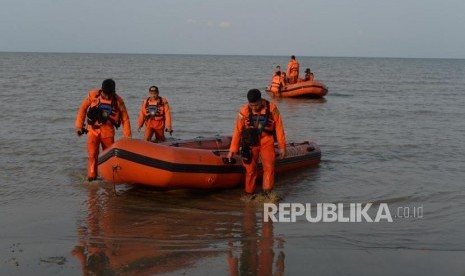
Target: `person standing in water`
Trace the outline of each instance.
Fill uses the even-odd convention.
[[[122,123],[123,127],[123,136],[128,138],[132,137],[130,121],[123,99],[115,93],[115,81],[111,79],[107,79],[102,82],[102,89],[95,89],[91,90],[81,104],[78,113],[75,124],[76,132],[78,136],[87,133],[87,140],[88,162],[87,171],[88,181],[96,180],[98,172],[97,171],[99,150],[100,146],[105,149],[114,143],[115,132],[115,128],[119,128]],[[85,119],[87,115],[87,127],[85,127]]]
[[[282,160],[285,156],[286,142],[285,135],[280,113],[276,105],[266,100],[261,98],[261,92],[257,89],[250,89],[247,94],[248,103],[241,108],[238,115],[228,155],[229,161],[239,150],[239,145],[241,142],[241,149],[243,164],[246,170],[245,185],[245,190],[246,194],[250,195],[254,194],[257,175],[257,166],[260,155],[263,167],[263,190],[267,195],[274,187],[275,161],[276,157],[274,143],[276,138],[278,144],[279,156]]]
[[[143,101],[139,115],[138,120],[138,130],[139,132],[145,123],[144,139],[150,142],[155,133],[155,142],[162,142],[166,140],[165,136],[164,131],[172,133],[171,117],[171,113],[169,105],[167,100],[159,95],[159,90],[157,86],[151,86],[149,89],[149,97]]]

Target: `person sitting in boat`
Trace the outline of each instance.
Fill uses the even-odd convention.
[[[281,78],[282,82],[283,80],[284,86],[288,83],[288,78],[287,80],[286,73],[282,71],[281,70],[281,69],[280,65],[277,65],[274,73],[273,74],[272,78],[274,77],[277,72],[281,72]]]
[[[298,82],[299,72],[300,69],[299,68],[300,66],[294,55],[292,55],[287,67],[287,76],[289,79],[289,84],[293,84]]]
[[[142,104],[138,119],[138,130],[139,132],[145,123],[144,139],[148,141],[152,141],[153,134],[155,134],[155,142],[162,142],[166,140],[164,132],[172,133],[171,116],[170,108],[167,100],[159,95],[159,90],[157,86],[151,86],[149,89],[149,97],[141,103]]]
[[[281,69],[280,65],[277,65],[275,69],[275,71],[272,76],[273,78],[275,76],[276,72],[280,71],[279,72],[281,71]]]
[[[87,133],[88,137],[87,141],[88,161],[88,166],[87,171],[88,181],[96,180],[97,175],[99,148],[105,149],[114,143],[115,130],[122,122],[123,128],[123,136],[130,138],[132,136],[129,118],[123,99],[115,93],[115,82],[111,79],[107,79],[102,82],[102,89],[95,89],[91,90],[81,104],[78,113],[75,124],[77,136]],[[87,115],[87,127],[84,126]]]
[[[281,72],[281,77],[283,81],[285,87],[289,82],[289,79],[287,77],[285,72]]]
[[[275,161],[276,158],[274,144],[276,136],[278,144],[279,156],[282,160],[285,156],[286,142],[284,130],[279,110],[276,105],[266,100],[261,98],[261,92],[257,89],[250,89],[247,94],[248,103],[241,108],[237,117],[228,156],[229,161],[239,150],[239,144],[241,144],[241,153],[244,167],[246,171],[245,182],[245,193],[250,196],[254,193],[257,175],[257,166],[260,155],[263,167],[263,190],[267,194],[273,189],[274,185]]]
[[[280,93],[282,89],[283,89],[285,85],[284,80],[280,71],[276,71],[271,81],[270,88],[270,92],[275,93]]]
[[[299,82],[303,82],[308,81],[313,82],[314,80],[314,75],[310,70],[309,68],[306,68],[305,73],[305,75],[303,79],[299,79]]]

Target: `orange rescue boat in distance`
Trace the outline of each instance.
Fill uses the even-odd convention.
[[[230,163],[227,158],[228,151],[231,140],[231,136],[219,136],[212,138],[203,138],[163,143],[158,144],[136,139],[123,139],[116,142],[100,154],[98,161],[98,169],[101,176],[108,182],[117,184],[121,183],[135,185],[145,185],[166,188],[188,188],[207,189],[230,188],[243,185],[245,172],[240,156],[235,156]],[[318,165],[321,158],[321,152],[319,146],[313,142],[304,142],[287,144],[287,153],[285,159],[277,159],[275,171],[278,174],[284,172],[306,167]],[[259,173],[262,173],[261,164],[259,164]]]
[[[282,89],[280,93],[272,93],[273,96],[286,98],[289,97],[312,98],[319,98],[324,97],[328,92],[328,87],[321,82],[315,81],[304,81],[293,84],[289,84]],[[267,87],[266,91],[270,92],[269,87]]]

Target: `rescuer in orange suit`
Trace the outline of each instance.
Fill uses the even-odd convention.
[[[286,85],[288,81],[286,77],[286,73],[282,71],[281,70],[281,69],[280,65],[277,65],[275,69],[275,71],[272,76],[272,79],[276,74],[277,72],[281,72],[281,80],[283,82],[284,86]]]
[[[277,71],[274,75],[271,82],[270,88],[270,92],[275,93],[279,93],[284,88],[285,84],[284,80],[282,77],[281,71]]]
[[[305,73],[305,75],[303,79],[299,79],[299,82],[311,81],[312,83],[314,80],[314,75],[309,68],[306,68]]]
[[[299,64],[294,55],[292,55],[287,67],[287,76],[289,79],[289,84],[292,84],[297,83],[299,75]]]
[[[97,175],[97,164],[100,144],[103,150],[114,143],[115,130],[122,122],[123,128],[123,136],[131,139],[131,128],[129,118],[123,99],[115,93],[115,82],[111,79],[105,79],[102,84],[102,88],[90,90],[88,95],[81,104],[78,113],[75,124],[77,135],[80,136],[84,133],[88,134],[87,144],[88,158],[88,167],[87,171],[88,181],[92,181],[96,179]],[[85,119],[87,115],[87,127],[85,127]]]
[[[145,122],[144,140],[151,141],[153,134],[155,133],[156,142],[162,142],[166,140],[164,133],[164,131],[172,133],[171,118],[171,114],[169,105],[166,99],[159,96],[159,90],[157,86],[151,86],[149,89],[149,97],[143,101],[139,115],[138,120],[138,132],[142,128]]]
[[[250,195],[254,193],[257,174],[257,165],[260,154],[263,167],[263,189],[265,193],[270,192],[274,186],[275,151],[274,144],[274,137],[275,135],[278,143],[279,155],[281,159],[285,157],[285,148],[286,146],[285,135],[281,118],[278,108],[272,103],[266,100],[261,98],[261,92],[257,89],[250,89],[247,94],[248,103],[241,108],[237,117],[234,131],[227,159],[231,160],[232,156],[239,151],[239,145],[241,142],[241,153],[244,166],[246,170],[245,188],[245,192]]]
[[[286,72],[281,72],[281,78],[283,81],[285,87],[288,83],[288,79],[286,75]]]
[[[273,78],[275,76],[276,72],[281,71],[281,69],[280,65],[277,65],[275,69],[275,71],[272,76]]]

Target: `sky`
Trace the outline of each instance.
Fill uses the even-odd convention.
[[[465,0],[265,0],[0,0],[0,51],[13,52],[67,52],[90,53],[129,53],[247,55],[311,56],[435,58],[465,58]]]

